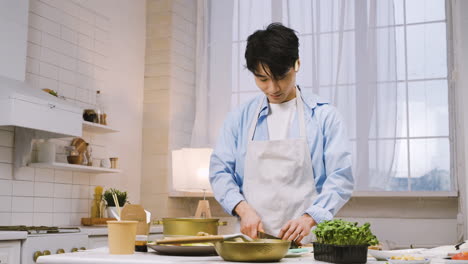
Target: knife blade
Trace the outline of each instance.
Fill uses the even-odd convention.
[[[281,240],[282,239],[275,236],[259,231],[257,231],[257,237],[263,239],[277,239]],[[291,245],[290,248],[292,249],[299,248],[299,246],[295,240],[291,241]]]

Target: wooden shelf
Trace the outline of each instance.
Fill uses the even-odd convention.
[[[102,134],[109,133],[114,133],[119,132],[119,131],[108,126],[90,122],[86,121],[83,121],[83,130],[86,131],[94,133]]]
[[[80,172],[95,173],[97,174],[102,173],[119,173],[122,171],[118,169],[110,169],[98,167],[71,164],[54,162],[52,163],[32,163],[28,165],[29,167],[38,168],[42,168],[55,169]]]

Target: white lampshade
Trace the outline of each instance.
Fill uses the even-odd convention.
[[[209,169],[210,157],[212,152],[212,148],[184,148],[172,151],[172,184],[174,191],[199,191],[206,190],[207,192],[211,192],[211,187],[209,181]]]

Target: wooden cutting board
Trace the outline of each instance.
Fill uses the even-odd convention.
[[[107,221],[112,221],[117,219],[114,218],[81,218],[81,224],[85,226],[102,225],[107,225]]]

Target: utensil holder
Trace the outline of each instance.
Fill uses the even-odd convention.
[[[136,229],[138,222],[136,221],[107,221],[108,227],[108,237],[109,253],[112,254],[124,255],[129,254],[133,254],[135,250]]]

